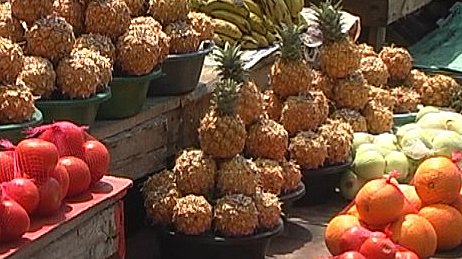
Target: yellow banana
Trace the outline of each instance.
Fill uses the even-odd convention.
[[[283,20],[283,15],[282,10],[279,9],[277,5],[277,1],[279,0],[262,0],[265,1],[268,8],[266,15],[269,17],[274,24],[280,24]]]
[[[267,30],[262,19],[255,14],[251,12],[249,22],[252,30],[264,35],[265,35]]]
[[[241,45],[243,49],[256,49],[260,46],[258,46],[258,42],[251,36],[250,35],[246,35],[245,37],[244,35],[241,41]]]
[[[252,0],[244,0],[244,1],[250,12],[255,14],[256,15],[260,17],[263,17],[263,13],[261,9],[258,5],[257,3],[256,3]]]
[[[294,18],[298,16],[298,15],[302,10],[304,6],[304,0],[285,0],[285,2],[288,8],[290,15]]]
[[[211,12],[208,14],[214,18],[216,18],[221,19],[232,23],[236,25],[241,31],[242,32],[246,33],[250,33],[251,29],[252,29],[250,23],[245,18],[234,13],[229,12],[226,10],[215,10]]]
[[[293,17],[293,23],[299,26],[307,26],[308,24],[306,20],[301,13],[296,17]]]
[[[276,28],[273,22],[266,16],[264,16],[263,19],[264,26],[266,27],[268,31],[273,32],[277,32]]]
[[[284,0],[276,0],[276,6],[277,10],[281,12],[281,16],[282,18],[279,22],[279,24],[283,23],[287,25],[292,25],[292,18],[288,8]]]
[[[213,11],[217,10],[226,11],[233,13],[234,13],[243,17],[248,17],[250,12],[247,6],[243,4],[241,5],[236,4],[233,0],[210,0],[204,8],[203,8],[207,14],[209,14]]]
[[[221,47],[224,46],[224,42],[223,38],[217,33],[214,33],[213,38],[213,40],[216,45]]]
[[[228,36],[229,37],[235,39],[239,39],[241,38],[243,34],[242,33],[236,25],[227,21],[219,19],[212,19],[212,20],[214,27],[214,32],[219,34]]]
[[[276,39],[275,35],[273,33],[269,32],[267,32],[266,37],[267,42],[268,40],[268,44],[271,44],[275,43]]]
[[[295,7],[294,4],[294,0],[284,0],[285,3],[288,9],[290,14],[292,15],[292,11]]]
[[[216,33],[215,32],[214,37],[218,37],[220,40],[222,45],[219,46],[224,46],[226,42],[228,42],[232,44],[234,44],[237,40],[222,34]]]
[[[259,47],[267,47],[269,44],[265,36],[262,35],[256,32],[252,32],[251,34],[252,38],[254,38],[257,42]]]

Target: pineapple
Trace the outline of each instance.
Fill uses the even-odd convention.
[[[284,180],[281,188],[283,193],[287,193],[293,191],[298,188],[302,178],[300,167],[294,160],[285,160],[279,164],[283,167],[283,178]]]
[[[93,58],[94,52],[84,49],[77,55],[73,55],[65,58],[60,61],[56,69],[57,85],[62,94],[71,98],[88,98],[95,94],[101,82],[102,76],[102,72],[96,61]]]
[[[27,0],[10,0],[12,12],[13,16],[20,20],[22,20],[29,24],[31,24],[35,21],[48,15],[52,13],[53,9],[53,0],[33,0],[35,1]]]
[[[214,208],[214,220],[215,230],[224,236],[235,237],[241,237],[251,235],[256,231],[259,222],[258,213],[255,203],[252,198],[241,194],[236,194],[232,195],[228,195],[218,200]]]
[[[98,82],[96,91],[99,92],[104,91],[109,85],[112,80],[112,65],[109,58],[103,56],[98,52],[93,51],[88,49],[75,49],[71,52],[70,56],[74,58],[83,60],[86,58],[91,58],[94,62],[98,69],[95,73],[98,77],[99,82]]]
[[[280,98],[275,94],[273,90],[266,90],[264,93],[263,97],[264,103],[264,109],[269,118],[277,122],[280,120],[281,115],[283,107],[283,103]]]
[[[71,26],[72,24],[73,30],[75,35],[79,35],[82,33],[84,26],[84,16],[85,8],[84,3],[80,0],[55,0],[53,6],[53,12],[59,16],[64,18]]]
[[[54,14],[48,16],[35,21],[33,25],[26,33],[26,51],[29,55],[38,56],[49,59],[54,63],[67,56],[68,56],[72,49],[75,41],[75,38],[72,27],[65,19]]]
[[[281,212],[281,203],[279,202],[279,198],[275,194],[262,192],[256,194],[254,199],[258,213],[259,225],[258,224],[259,229],[272,229],[278,225],[279,225]]]
[[[110,38],[99,34],[84,34],[76,39],[73,49],[83,49],[85,48],[99,53],[109,59],[112,65],[115,60],[115,47]]]
[[[32,56],[26,56],[24,60],[24,66],[22,70],[17,79],[17,84],[23,84],[27,86],[32,92],[33,96],[39,96],[44,99],[49,97],[55,89],[56,74],[54,70],[53,65],[49,60],[40,57]]]
[[[343,23],[341,15],[341,0],[334,5],[333,6],[330,0],[326,0],[325,2],[321,2],[319,6],[313,6],[317,20],[318,25],[322,33],[324,41],[320,49],[320,56],[319,56],[321,68],[326,74],[335,79],[344,78],[360,68],[360,64],[361,54],[358,47],[349,37],[348,33],[341,32]]]
[[[405,80],[404,83],[405,86],[411,88],[415,89],[419,94],[423,94],[423,89],[427,88],[428,86],[429,77],[423,72],[413,68]]]
[[[23,52],[20,46],[8,39],[0,37],[0,82],[6,82],[13,83],[21,71],[23,66],[24,58]]]
[[[142,16],[142,15],[146,14],[147,8],[147,2],[144,0],[124,0],[130,11],[131,16],[134,17]]]
[[[379,86],[386,85],[388,81],[390,75],[389,74],[386,66],[384,62],[378,57],[369,56],[371,57],[366,57],[361,59],[361,71],[364,77],[367,81],[370,84],[374,86]]]
[[[11,40],[14,42],[19,42],[23,40],[25,31],[18,19],[12,16],[11,6],[11,2],[0,2],[0,36]]]
[[[384,89],[377,87],[372,86],[370,87],[369,96],[369,100],[373,100],[390,109],[391,110],[393,110],[395,105],[396,99],[394,98],[396,97],[391,94],[390,90]]]
[[[254,162],[239,155],[238,155],[233,158],[222,163],[217,173],[217,188],[220,194],[239,194],[239,193],[251,196],[254,195],[257,187],[258,181],[257,169]]]
[[[30,120],[35,110],[35,98],[32,93],[28,88],[23,85],[0,85],[0,124],[21,123]]]
[[[329,112],[328,100],[321,91],[310,91],[305,94],[297,96],[292,96],[288,98],[284,104],[281,117],[281,122],[284,127],[291,136],[295,135],[297,132],[315,129],[327,119]]]
[[[368,57],[378,57],[378,54],[375,52],[373,47],[365,43],[363,43],[358,45],[359,52],[361,53],[361,57],[363,58]]]
[[[280,194],[284,181],[283,174],[283,169],[281,165],[277,161],[266,159],[259,159],[261,158],[255,160],[255,164],[257,169],[259,188],[260,187],[262,191],[272,193],[278,195]]]
[[[323,136],[317,132],[311,131],[305,131],[298,133],[295,137],[290,140],[289,150],[291,159],[295,160],[302,168],[309,169],[316,169],[323,166],[328,156],[328,150],[327,143]]]
[[[195,12],[190,12],[188,15],[188,23],[190,23],[195,31],[199,33],[199,40],[201,41],[208,40],[212,40],[214,33],[214,26],[210,17],[203,13]]]
[[[217,168],[215,161],[200,150],[184,150],[176,160],[174,169],[176,181],[178,188],[183,195],[191,194],[202,195],[208,195],[213,189],[215,185],[215,179]]]
[[[211,228],[212,224],[213,215],[212,211],[212,207],[209,203],[203,196],[188,195],[184,197],[179,199],[178,200],[173,210],[173,219],[172,217],[173,224],[176,230],[187,235],[198,235],[203,233],[207,231]]]
[[[420,91],[421,98],[424,105],[431,106],[446,107],[450,105],[450,101],[452,92],[460,87],[458,83],[454,79],[449,76],[444,75],[440,74],[436,74],[438,75],[433,76],[428,79],[428,84],[423,85]]]
[[[392,130],[393,122],[393,112],[388,108],[374,101],[369,101],[364,110],[363,109],[363,114],[366,119],[367,123],[367,128],[370,133],[375,134],[379,134],[389,132]]]
[[[288,134],[284,127],[276,122],[270,119],[262,118],[261,120],[251,126],[248,132],[248,135],[245,146],[246,147],[246,151],[251,157],[258,158],[265,158],[280,161],[284,159],[288,146]]]
[[[280,35],[281,39],[280,50],[280,56],[271,68],[270,77],[271,86],[275,94],[282,98],[287,98],[285,97],[296,95],[307,90],[311,86],[312,72],[310,67],[304,59],[302,48],[302,42],[300,38],[300,27],[292,26],[286,27],[284,25]]]
[[[327,142],[327,154],[326,163],[331,165],[336,164],[344,163],[350,158],[352,151],[353,129],[349,123],[344,122],[340,120],[329,120],[328,123],[321,126],[321,134]]]
[[[149,0],[148,12],[152,17],[160,22],[164,26],[177,21],[186,20],[191,9],[191,5],[190,0],[177,0],[173,1],[169,0]]]
[[[462,93],[462,87],[460,86],[458,87],[457,87],[452,91],[450,101],[450,106],[448,106],[457,112],[460,113],[462,112],[462,99],[461,101]]]
[[[319,71],[315,70],[313,70],[313,79],[312,84],[313,88],[322,91],[327,98],[330,99],[334,99],[334,95],[333,91],[334,85],[334,81],[328,76]]]
[[[231,158],[243,151],[247,134],[244,123],[237,113],[238,101],[240,87],[234,80],[226,79],[217,83],[212,101],[212,106],[209,112],[203,118],[200,123],[199,132],[200,145],[202,150],[216,158]]]
[[[405,48],[395,47],[391,47],[384,47],[379,54],[380,57],[386,65],[390,75],[390,79],[396,81],[404,80],[409,74],[413,66],[412,62],[412,58],[410,54]]]
[[[166,40],[167,36],[154,25],[155,24],[147,23],[143,25],[132,26],[127,32],[118,38],[116,45],[116,67],[122,72],[128,75],[136,75],[138,76],[150,73],[153,70],[166,58],[167,46]],[[136,18],[132,21],[137,22]]]
[[[177,189],[174,180],[173,173],[167,170],[161,172],[150,177],[143,185],[142,191],[144,199],[144,205],[146,209],[147,215],[154,224],[169,225],[172,223],[173,213],[178,200],[182,196]]]
[[[109,37],[115,41],[118,37],[122,35],[127,31],[130,24],[130,10],[123,0],[95,0],[89,2],[85,14],[85,29],[86,33],[90,33],[101,34]]]
[[[185,21],[177,21],[166,26],[165,29],[166,34],[170,37],[170,54],[181,54],[193,52],[197,51],[199,47],[200,43],[200,34],[194,30],[193,26]]]
[[[240,46],[236,45],[232,45],[227,42],[223,48],[219,48],[217,53],[214,58],[218,65],[216,69],[219,73],[219,76],[224,79],[232,79],[238,83],[242,84],[239,97],[238,110],[238,115],[246,125],[250,125],[257,121],[264,112],[264,103],[262,94],[254,82],[249,80],[248,79],[245,74],[244,63],[242,60],[242,53],[240,50]]]
[[[338,80],[335,86],[334,90],[336,106],[339,108],[347,108],[356,110],[360,110],[368,103],[370,86],[368,85],[361,72],[357,71],[357,72],[351,74],[346,78]]]
[[[393,108],[394,113],[406,113],[417,112],[418,110],[418,106],[421,102],[420,100],[420,96],[415,90],[407,88],[402,87],[398,87],[391,90],[391,93],[395,100],[396,100],[396,104],[394,106],[394,110]]]
[[[339,109],[334,112],[330,117],[335,120],[341,120],[341,121],[349,123],[351,125],[354,132],[367,132],[367,123],[366,118],[361,115],[362,114],[357,111],[348,109]]]

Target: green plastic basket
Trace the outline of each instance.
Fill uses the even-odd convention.
[[[162,72],[160,68],[150,73],[142,76],[136,76],[114,77],[110,85],[112,93],[112,96],[109,101],[102,104],[98,112],[97,119],[100,120],[121,119],[131,117],[139,113],[141,110],[147,98],[147,94],[151,80],[155,79],[161,76]]]
[[[49,123],[54,121],[67,120],[79,125],[86,125],[90,126],[94,124],[98,110],[101,104],[111,98],[111,90],[109,89],[103,93],[99,93],[92,97],[87,99],[71,100],[49,100],[37,101],[36,105],[42,112],[44,116],[44,122]]]
[[[22,131],[28,128],[40,125],[43,121],[43,117],[42,112],[38,109],[36,108],[34,113],[31,119],[23,123],[9,124],[0,125],[0,139],[7,139],[14,143],[18,142],[25,137],[25,136]]]
[[[415,122],[417,113],[405,113],[403,114],[395,114],[393,115],[393,119],[394,127],[398,127],[402,126],[406,124],[413,123]]]

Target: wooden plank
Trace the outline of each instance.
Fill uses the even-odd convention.
[[[390,24],[414,12],[428,4],[433,0],[389,0],[388,15],[388,24]]]

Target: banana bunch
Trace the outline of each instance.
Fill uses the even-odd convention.
[[[298,23],[300,19],[299,15],[303,7],[304,0],[199,0],[203,2],[199,6],[198,10],[205,13],[212,18],[215,33],[214,40],[217,45],[222,46],[226,42],[234,43],[239,42],[244,49],[253,49],[266,47],[272,44],[276,41],[277,28],[282,24],[287,24]]]

